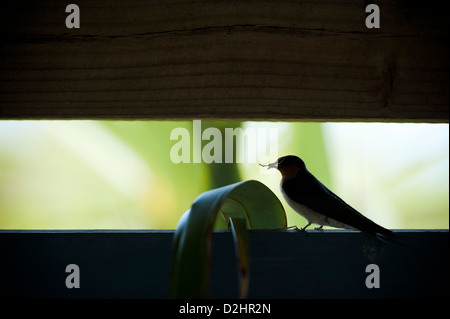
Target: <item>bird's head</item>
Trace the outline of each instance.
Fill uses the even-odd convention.
[[[278,160],[273,163],[266,165],[268,169],[275,168],[279,170],[283,177],[283,179],[289,179],[295,176],[300,171],[306,170],[306,166],[302,159],[293,155],[289,155],[278,158]]]

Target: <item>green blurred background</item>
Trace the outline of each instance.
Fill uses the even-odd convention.
[[[279,191],[280,175],[276,170],[264,171],[255,163],[208,164],[202,163],[172,163],[169,152],[177,142],[169,138],[174,128],[186,128],[192,134],[193,122],[147,121],[0,121],[0,229],[174,229],[180,217],[190,206],[193,201],[202,191],[243,180],[255,179],[264,183],[279,197],[287,212],[289,225],[305,226],[305,220],[293,212],[286,204]],[[293,154],[302,157],[310,171],[327,186],[347,202],[369,218],[388,228],[430,228],[449,229],[449,124],[322,123],[236,122],[215,122],[201,121],[202,128],[215,127],[224,132],[225,128],[261,129],[276,128],[278,133],[277,149],[279,156]],[[248,152],[267,152],[268,145],[247,145]]]

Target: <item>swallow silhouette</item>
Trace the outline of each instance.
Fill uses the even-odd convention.
[[[308,171],[303,160],[296,156],[291,155],[280,157],[276,162],[266,165],[260,165],[269,168],[277,168],[280,172],[282,176],[280,187],[282,193],[287,203],[298,213],[308,220],[307,225],[299,230],[304,231],[313,223],[319,225],[320,231],[323,226],[329,226],[361,231],[381,239],[392,239],[395,235],[393,232],[377,224],[364,216],[345,202],[325,186]]]

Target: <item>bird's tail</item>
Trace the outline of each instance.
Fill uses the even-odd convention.
[[[377,231],[373,235],[378,239],[384,242],[385,243],[394,243],[399,244],[404,246],[404,245],[399,239],[397,234],[390,230],[377,225]]]

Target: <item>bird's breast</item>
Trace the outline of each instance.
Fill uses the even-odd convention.
[[[290,207],[299,214],[308,220],[308,222],[320,224],[319,222],[324,222],[325,220],[324,221],[325,216],[308,207],[297,202],[292,199],[285,193],[281,183],[280,189],[283,196]]]
[[[329,217],[323,214],[318,212],[311,208],[305,205],[299,203],[289,197],[284,191],[281,183],[280,189],[283,196],[290,207],[296,212],[308,220],[308,222],[323,226],[328,226],[340,228],[352,229],[354,230],[355,228],[343,223]]]

